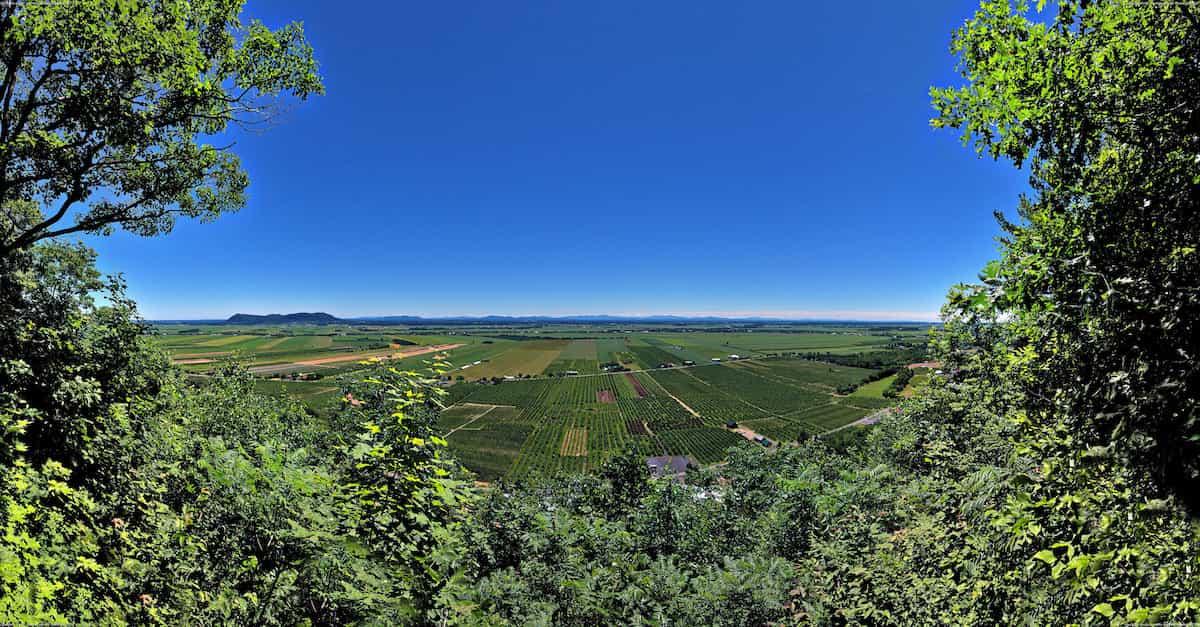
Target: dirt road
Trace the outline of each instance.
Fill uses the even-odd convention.
[[[858,420],[825,432],[818,435],[819,438],[851,427],[871,425],[876,423],[898,409],[894,407],[883,409]]]
[[[410,349],[392,353],[363,353],[334,356],[293,362],[297,365],[319,365],[349,361],[368,359],[375,357],[382,359],[397,359],[457,348],[464,344],[440,344],[442,345],[418,346]]]

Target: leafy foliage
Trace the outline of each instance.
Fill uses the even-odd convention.
[[[387,371],[355,387],[335,430],[298,404],[254,393],[254,380],[236,364],[226,364],[198,387],[187,384],[147,342],[119,282],[100,282],[87,249],[49,242],[4,258],[3,307],[0,418],[3,428],[0,464],[0,521],[5,531],[0,540],[0,615],[4,620],[168,624],[183,622],[272,624],[410,621],[426,612],[435,589],[454,572],[454,565],[436,561],[440,547],[454,547],[453,530],[469,493],[430,427],[436,415],[426,380],[411,373]],[[106,289],[106,306],[94,305],[92,291]]]
[[[311,49],[297,23],[272,31],[259,22],[241,23],[241,0],[123,2],[83,0],[71,2],[13,2],[0,8],[0,153],[0,257],[44,239],[77,232],[106,233],[116,226],[146,236],[170,231],[177,216],[209,219],[242,206],[248,180],[236,155],[226,148],[204,142],[233,124],[258,124],[270,117],[270,98],[287,94],[300,99],[323,92]],[[77,212],[71,225],[62,221],[72,212]]]
[[[1024,388],[1032,421],[1066,419],[1081,448],[1104,446],[1130,462],[1148,465],[1160,483],[1195,504],[1200,492],[1200,418],[1197,413],[1200,300],[1197,207],[1200,197],[1200,120],[1195,113],[1200,84],[1200,19],[1188,3],[1063,2],[1050,25],[1031,21],[1004,2],[988,2],[953,40],[968,87],[933,91],[939,114],[934,125],[960,128],[979,152],[1029,165],[1034,194],[1020,201],[1020,225],[1003,221],[1008,237],[1002,258],[984,269],[982,285],[956,291],[950,302],[962,316],[1008,321],[1000,350]]]

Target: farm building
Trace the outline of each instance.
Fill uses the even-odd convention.
[[[646,458],[646,463],[653,477],[669,477],[679,483],[683,483],[686,471],[691,464],[691,460],[685,456],[658,456]]]
[[[715,358],[711,358],[711,361],[714,362],[721,362],[721,359],[719,358],[713,357]]]
[[[692,366],[696,363],[692,360],[686,360],[682,363],[686,366]]]

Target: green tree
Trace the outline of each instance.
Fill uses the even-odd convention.
[[[1192,621],[1199,612],[1196,545],[1200,532],[1192,518],[1200,501],[1199,349],[1200,291],[1200,224],[1195,219],[1200,193],[1200,18],[1189,3],[1061,2],[1047,20],[1031,19],[1028,3],[989,0],[955,35],[952,45],[967,85],[933,91],[937,126],[959,128],[979,153],[1028,167],[1032,192],[1020,198],[1017,222],[998,216],[1005,231],[1001,258],[983,269],[980,285],[956,287],[945,312],[948,330],[937,339],[945,360],[971,395],[990,389],[983,404],[1018,428],[1005,466],[985,471],[997,503],[982,519],[994,533],[973,530],[962,541],[989,546],[999,585],[977,583],[975,611],[1004,622],[1021,617],[1030,620]]]
[[[439,397],[446,392],[436,385],[440,375],[449,370],[443,356],[438,355],[427,374],[380,366],[369,380],[348,387],[348,402],[335,421],[335,433],[358,433],[343,445],[345,488],[349,496],[344,512],[348,534],[364,544],[374,560],[391,571],[391,588],[371,600],[393,620],[414,621],[435,609],[437,591],[462,570],[459,528],[474,497],[460,467],[447,453],[448,444],[435,429]]]
[[[1033,193],[1020,199],[1018,223],[1001,220],[1007,234],[1002,258],[983,270],[983,285],[959,291],[951,302],[967,315],[1008,321],[1013,333],[1005,341],[1007,360],[1021,382],[1033,414],[1066,418],[1081,447],[1111,447],[1114,454],[1150,469],[1163,487],[1200,506],[1200,280],[1200,159],[1200,15],[1190,3],[1101,2],[1061,2],[1049,23],[1030,20],[1026,4],[991,0],[956,34],[953,45],[967,86],[933,90],[937,126],[959,128],[980,153],[1028,165]]]
[[[167,366],[161,357],[143,350],[139,342],[144,329],[133,314],[133,303],[125,298],[120,281],[104,279],[93,267],[94,253],[83,247],[52,242],[0,260],[0,368],[0,400],[19,420],[23,434],[21,457],[36,466],[52,458],[70,469],[92,476],[108,466],[103,461],[108,452],[94,441],[115,433],[127,434],[131,427],[112,406],[155,394]],[[102,295],[108,304],[100,307],[95,297]],[[13,458],[0,454],[0,462],[13,462]]]
[[[145,236],[168,232],[179,215],[208,220],[242,206],[248,180],[230,146],[213,143],[231,124],[252,125],[269,120],[277,96],[304,98],[323,91],[313,54],[299,23],[272,30],[255,20],[243,25],[241,0],[152,0],[82,0],[70,2],[11,2],[0,6],[0,213],[0,258],[45,239],[77,232],[107,233],[117,226]]]
[[[205,620],[293,623],[320,615],[306,599],[337,599],[339,585],[293,584],[333,578],[337,569],[313,569],[332,552],[334,534],[305,515],[332,510],[337,494],[317,487],[331,482],[328,470],[311,463],[300,438],[236,423],[244,413],[272,425],[294,423],[281,412],[252,410],[256,397],[227,398],[220,409],[194,402],[185,418],[171,412],[193,398],[161,354],[148,346],[140,320],[119,279],[101,277],[90,249],[53,239],[76,232],[105,233],[118,226],[147,236],[168,231],[178,215],[209,219],[240,206],[247,180],[230,149],[209,143],[231,124],[268,120],[274,97],[305,98],[322,90],[312,53],[298,24],[272,31],[257,22],[242,26],[238,1],[84,2],[23,2],[0,5],[0,485],[0,619],[24,622],[160,622],[185,616]],[[230,562],[207,550],[219,541],[243,561]],[[218,425],[219,432],[185,429],[183,425]]]

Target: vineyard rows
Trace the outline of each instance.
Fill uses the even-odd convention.
[[[787,441],[842,425],[865,415],[875,399],[841,398],[819,391],[828,384],[856,374],[857,369],[771,360],[687,369],[657,369],[653,371],[595,376],[511,381],[494,385],[460,384],[453,386],[449,398],[460,404],[448,411],[441,424],[459,427],[449,439],[453,450],[465,464],[488,479],[503,476],[513,479],[543,477],[565,472],[594,470],[612,456],[629,449],[645,455],[685,455],[704,465],[721,461],[730,446],[745,445],[745,437],[724,428],[726,421],[739,422],[773,439]],[[657,347],[633,344],[628,347],[646,359]],[[479,405],[509,405],[481,415]]]

